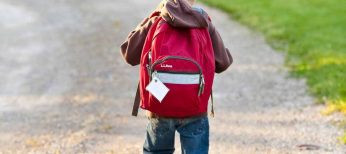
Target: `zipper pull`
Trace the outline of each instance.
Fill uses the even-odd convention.
[[[151,81],[153,77],[157,77],[157,71],[154,71],[150,77],[150,81]]]
[[[205,85],[205,81],[203,75],[201,75],[201,82],[200,82],[198,95],[199,97],[202,93],[203,95]]]
[[[148,56],[148,64],[146,65],[149,77],[150,82],[151,81],[152,75],[151,64],[152,66],[152,53],[149,49],[148,53],[149,51]]]
[[[150,64],[146,64],[147,71],[149,76],[151,76],[151,69],[149,65]]]
[[[153,64],[152,63],[152,52],[150,50],[148,54],[149,65]]]
[[[204,77],[202,75],[202,95],[204,93],[205,83]]]

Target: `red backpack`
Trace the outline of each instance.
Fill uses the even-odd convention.
[[[139,86],[140,104],[141,108],[148,110],[160,116],[181,118],[198,115],[207,112],[209,98],[211,94],[215,69],[215,62],[213,49],[210,35],[207,28],[179,28],[173,27],[160,17],[154,23],[149,30],[142,52],[140,63],[140,81]],[[161,102],[145,89],[154,77],[160,80],[169,90],[168,92]],[[132,113],[137,116],[138,108],[137,106],[137,110]],[[136,101],[138,101],[138,95]]]

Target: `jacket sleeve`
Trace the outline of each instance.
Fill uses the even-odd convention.
[[[226,48],[225,47],[222,39],[219,33],[215,28],[213,24],[210,21],[209,26],[209,31],[213,46],[215,59],[215,71],[216,73],[220,73],[224,71],[233,63],[233,59],[228,49]]]
[[[155,16],[155,12],[151,17],[147,18],[146,18],[137,26],[135,30],[134,30],[130,33],[125,41],[121,46],[121,52],[124,59],[127,63],[133,66],[138,65],[140,62],[141,53],[146,39],[147,34],[152,24],[154,23],[158,16]]]

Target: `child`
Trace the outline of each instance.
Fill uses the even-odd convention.
[[[138,25],[136,29],[130,33],[126,41],[121,46],[121,51],[126,62],[133,66],[140,64],[141,53],[149,30],[153,23],[161,16],[170,26],[178,28],[207,28],[211,39],[215,60],[215,72],[220,73],[226,70],[231,64],[233,60],[227,48],[225,48],[222,39],[211,22],[209,17],[205,11],[200,8],[192,7],[196,0],[163,0],[158,7],[150,17],[144,19],[142,23]],[[182,153],[191,154],[204,154],[208,153],[209,145],[209,124],[206,110],[204,114],[183,118],[176,118],[164,117],[148,111],[149,124],[148,124],[145,142],[143,148],[143,153],[148,154],[156,153],[161,154],[172,154],[174,151],[174,145],[175,131],[180,132],[180,137]]]

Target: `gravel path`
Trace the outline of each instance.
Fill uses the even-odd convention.
[[[104,153],[135,154],[140,153],[147,121],[143,113],[137,118],[129,117],[137,80],[138,68],[131,68],[122,61],[118,47],[127,35],[157,4],[158,0],[143,1],[135,0],[104,0],[100,1],[86,0],[81,1],[71,0],[48,1],[44,0],[0,0],[0,137],[0,153]],[[230,70],[216,77],[215,86],[216,117],[210,119],[211,127],[211,146],[210,153],[320,153],[346,153],[346,147],[338,144],[336,138],[342,133],[332,124],[341,118],[335,116],[325,117],[320,115],[321,106],[314,105],[312,98],[307,95],[304,81],[291,78],[283,66],[284,56],[270,48],[261,36],[232,21],[224,14],[214,9],[206,8],[234,56],[235,63]],[[308,144],[319,146],[319,150],[305,150],[298,145]],[[180,153],[178,146],[176,153]]]

